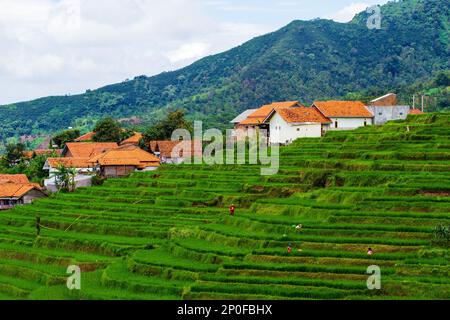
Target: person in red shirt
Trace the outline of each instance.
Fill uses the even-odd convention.
[[[235,212],[235,208],[234,204],[232,204],[229,209],[231,217],[232,216],[234,216]]]

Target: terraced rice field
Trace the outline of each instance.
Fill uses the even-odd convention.
[[[155,173],[135,173],[127,179],[109,179],[103,186],[81,189],[72,194],[61,194],[0,214],[0,299],[418,299],[450,299],[449,248],[432,247],[433,228],[440,223],[450,225],[450,114],[411,116],[406,122],[396,122],[380,127],[369,127],[350,132],[332,132],[322,139],[303,139],[281,150],[281,167],[278,175],[266,177],[260,176],[259,166],[164,166]],[[74,263],[82,268],[81,290],[69,291],[66,287],[66,267]],[[381,266],[382,290],[367,290],[367,267],[371,265]],[[40,237],[36,237],[34,225],[38,214],[44,227]],[[231,218],[227,208],[232,203],[237,205],[236,215]],[[291,226],[303,223],[303,230],[298,232]],[[376,252],[372,257],[366,254],[368,246]],[[294,251],[288,255],[287,245],[293,243]]]

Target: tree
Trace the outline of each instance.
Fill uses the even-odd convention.
[[[184,118],[184,111],[178,110],[168,114],[168,116],[155,125],[146,130],[147,131],[143,134],[144,140],[148,143],[149,141],[160,140],[170,140],[173,132],[177,129],[186,129],[192,133],[192,124]]]
[[[52,142],[53,144],[58,146],[58,148],[63,148],[67,142],[73,142],[74,140],[80,136],[80,131],[76,129],[72,129],[74,130],[67,130],[62,132],[58,134],[52,138]]]
[[[96,142],[116,142],[118,143],[122,141],[123,136],[122,129],[119,123],[110,117],[108,117],[99,121],[96,125],[94,129],[95,134],[92,139]]]
[[[57,170],[55,173],[55,183],[58,190],[59,191],[67,192],[71,192],[75,190],[75,183],[76,169],[72,168],[68,168],[61,164],[57,166]]]
[[[26,149],[25,145],[21,143],[16,143],[18,144],[8,144],[6,147],[6,153],[3,159],[4,165],[5,166],[10,168],[16,165],[20,162],[23,157],[23,153]]]
[[[434,83],[435,81],[436,86],[442,87],[446,87],[450,86],[450,70],[446,70],[446,71],[439,72],[436,77]]]

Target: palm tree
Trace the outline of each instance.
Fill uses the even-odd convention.
[[[61,164],[57,166],[57,170],[55,173],[55,183],[58,190],[58,191],[73,192],[75,189],[75,177],[77,173],[76,169],[74,168],[69,168],[65,166]]]

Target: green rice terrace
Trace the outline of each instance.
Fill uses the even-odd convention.
[[[156,172],[136,173],[125,179],[110,179],[102,186],[80,189],[73,193],[55,195],[26,206],[0,213],[0,299],[450,299],[450,251],[447,245],[438,245],[433,241],[435,226],[450,225],[450,113],[411,116],[405,121],[391,122],[384,126],[365,127],[355,131],[329,132],[323,139],[303,139],[281,149],[281,164],[279,174],[272,176],[261,176],[259,166],[201,166],[195,165],[163,166]],[[82,269],[80,290],[67,290],[68,265],[79,265]],[[367,290],[367,268],[372,265],[381,267],[381,290]],[[41,216],[42,234],[36,238],[35,217]],[[235,217],[230,216],[228,208],[233,202],[236,206]],[[371,257],[366,253],[369,247],[375,252]],[[294,229],[297,224],[304,225],[301,231]],[[293,248],[291,254],[286,250],[290,242]]]

